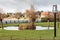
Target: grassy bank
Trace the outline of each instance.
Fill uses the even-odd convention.
[[[44,40],[42,39],[47,40],[53,40],[54,36],[54,30],[14,30],[16,31],[12,30],[1,30],[0,28],[0,40],[41,40],[39,39]],[[35,23],[35,25],[40,26],[48,26],[48,22],[41,22],[39,23]],[[60,28],[57,28],[57,35],[56,39],[59,40],[60,40]],[[5,24],[2,26],[17,26],[18,24],[19,23],[16,23],[12,24]],[[53,26],[53,22],[50,22],[50,26]],[[26,22],[25,24],[27,24]],[[59,24],[60,26],[60,23]],[[1,26],[1,25],[0,24],[0,26]]]
[[[38,23],[35,23],[36,26],[49,26],[49,23],[47,22],[42,22]],[[24,23],[10,23],[8,24],[3,24],[3,26],[18,26],[20,24],[24,24]],[[54,22],[50,22],[50,26],[54,26]],[[58,27],[58,22],[56,23],[57,25]],[[60,23],[59,21],[59,25],[60,27]],[[25,23],[25,25],[26,24],[28,23]],[[0,26],[1,28],[1,23]]]
[[[10,40],[12,37],[12,40],[15,40],[13,39],[18,40],[24,39],[25,40],[25,38],[28,39],[35,39],[33,40],[42,39],[50,39],[48,40],[53,39],[54,35],[54,31],[52,30],[24,30],[16,31],[18,30],[13,31],[9,30],[0,30],[0,39],[4,40],[2,39]],[[57,35],[56,39],[60,39],[60,28],[57,28]]]

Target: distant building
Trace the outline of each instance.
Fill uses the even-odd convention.
[[[47,17],[49,13],[50,16],[53,16],[53,12],[42,12],[41,15],[41,17]]]
[[[39,19],[41,16],[41,12],[40,11],[36,11],[36,13]]]

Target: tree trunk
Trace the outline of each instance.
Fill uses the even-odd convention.
[[[2,27],[1,25],[3,31],[3,22],[1,20]]]
[[[34,23],[35,22],[31,21],[31,24],[34,25]]]
[[[50,26],[50,21],[48,19],[48,24],[49,22],[48,27],[48,31]]]
[[[58,29],[59,27],[59,14],[58,16]]]
[[[35,31],[36,27],[34,24],[35,23],[31,21],[32,29],[34,29]]]

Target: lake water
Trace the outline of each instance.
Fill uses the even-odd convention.
[[[5,30],[18,30],[18,27],[16,26],[7,26],[9,27],[4,27]],[[36,30],[48,30],[48,27],[36,26]],[[55,28],[53,27],[49,27],[49,30],[53,30]]]

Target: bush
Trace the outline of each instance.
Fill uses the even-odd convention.
[[[41,18],[41,22],[47,22],[48,20],[48,18]],[[49,18],[50,23],[51,22],[55,21],[54,20],[53,16],[52,18]],[[57,21],[59,20],[60,22],[59,18],[56,18],[56,22]]]
[[[41,18],[41,22],[47,22],[47,18]]]
[[[30,23],[28,24],[20,24],[19,26],[19,30],[32,30],[36,29],[35,25],[33,25]]]

